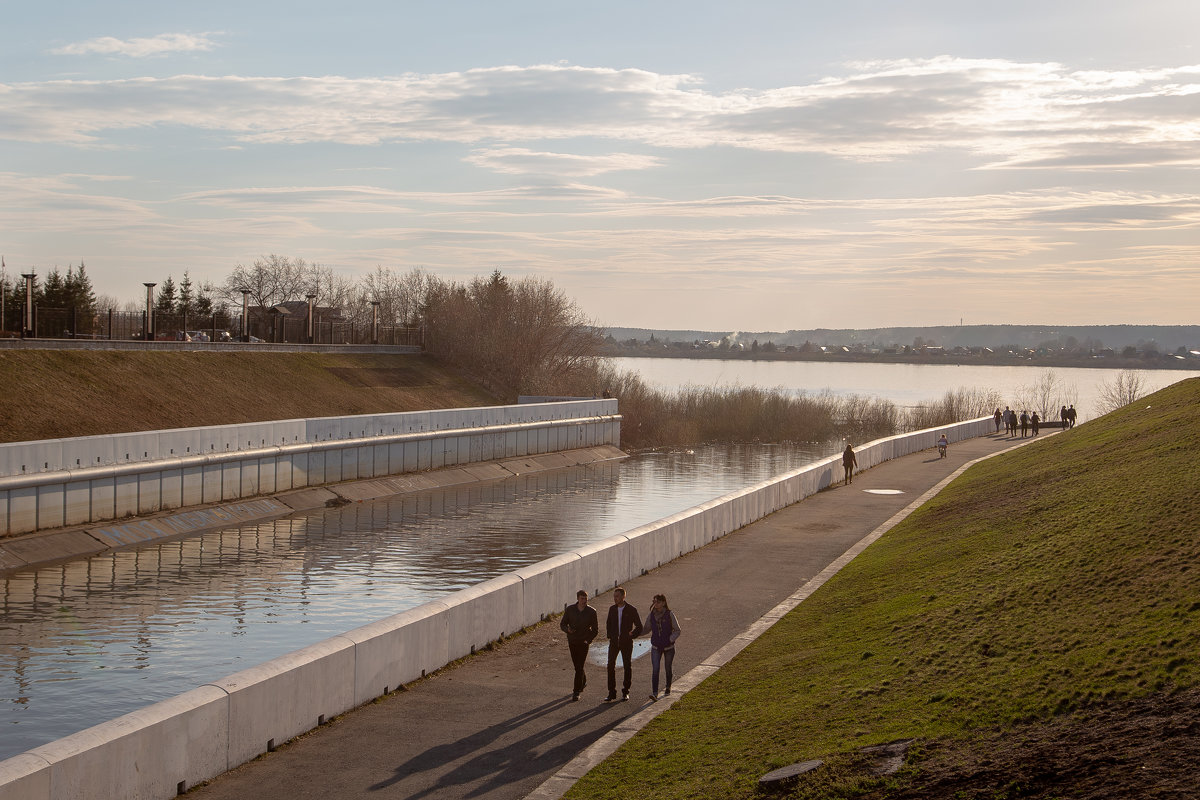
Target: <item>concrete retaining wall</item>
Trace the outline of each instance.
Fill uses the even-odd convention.
[[[653,523],[527,567],[291,653],[179,696],[0,762],[0,800],[66,800],[78,798],[165,798],[246,761],[337,714],[353,708],[564,608],[578,588],[600,593],[831,485],[841,476],[840,456],[835,456]],[[944,431],[952,442],[989,433],[994,424],[989,418],[878,440],[855,450],[861,469],[934,446],[937,436]]]
[[[605,444],[620,445],[620,419],[614,398],[479,408],[291,420],[0,444],[0,532],[12,535],[281,492],[292,489]]]

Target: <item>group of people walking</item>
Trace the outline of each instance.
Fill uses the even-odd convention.
[[[1042,420],[1037,411],[1030,412],[1022,410],[1019,415],[1009,407],[1005,407],[1003,412],[997,407],[995,411],[993,417],[998,434],[1002,423],[1005,427],[1008,436],[1016,436],[1019,427],[1021,437],[1025,439],[1031,430],[1033,436],[1038,436]],[[1061,425],[1063,429],[1074,426],[1077,414],[1072,403],[1071,407],[1063,406],[1060,412]]]
[[[654,595],[651,608],[644,623],[637,608],[627,602],[625,588],[619,587],[613,590],[613,602],[609,609],[606,624],[606,636],[609,642],[607,666],[608,693],[603,702],[614,702],[617,698],[616,662],[619,655],[623,665],[622,700],[628,700],[632,682],[632,653],[634,640],[648,632],[650,636],[652,671],[650,701],[656,701],[659,696],[660,667],[665,665],[665,695],[671,694],[673,660],[675,652],[675,643],[681,632],[676,615],[669,608],[666,597],[661,594]],[[578,700],[587,683],[585,667],[589,646],[598,634],[598,614],[588,603],[588,593],[582,589],[577,592],[576,603],[567,605],[559,626],[566,634],[574,669],[573,702]]]

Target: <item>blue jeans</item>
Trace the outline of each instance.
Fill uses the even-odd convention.
[[[674,645],[665,649],[651,646],[652,674],[652,693],[658,695],[660,660],[665,661],[665,689],[669,692],[672,682],[672,664],[675,653]]]

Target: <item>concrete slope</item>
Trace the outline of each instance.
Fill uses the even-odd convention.
[[[346,715],[256,761],[238,768],[188,794],[206,800],[245,798],[300,800],[307,798],[522,798],[538,789],[593,744],[646,707],[650,684],[649,657],[636,658],[630,702],[601,704],[606,692],[603,640],[594,642],[587,687],[580,702],[571,702],[572,667],[558,618]],[[715,654],[863,539],[969,461],[1039,440],[989,436],[954,444],[944,460],[933,449],[887,462],[857,476],[851,485],[826,490],[626,584],[630,601],[646,615],[652,594],[665,593],[683,628],[673,668],[677,680]],[[611,593],[591,600],[600,615],[601,635]],[[542,788],[538,796],[558,796]]]

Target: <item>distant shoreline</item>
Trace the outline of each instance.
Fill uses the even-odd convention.
[[[1037,356],[1009,355],[946,354],[938,355],[844,353],[771,352],[744,350],[686,349],[664,346],[625,347],[608,345],[600,354],[605,357],[686,359],[705,360],[826,362],[880,364],[1003,366],[1054,368],[1070,368],[1161,370],[1200,370],[1200,358],[1178,358],[1169,355],[1150,359],[1090,356],[1076,358],[1058,355]]]

